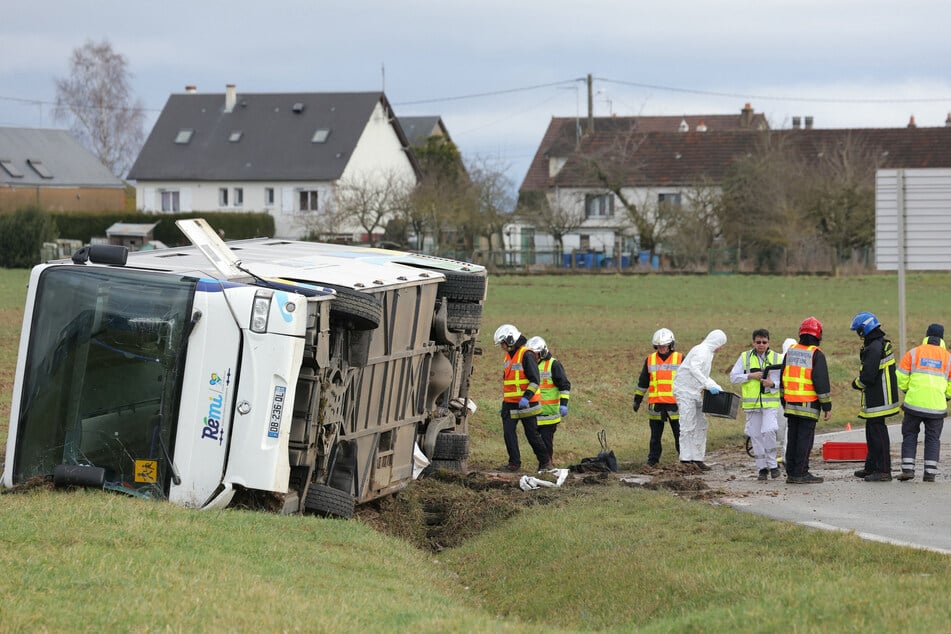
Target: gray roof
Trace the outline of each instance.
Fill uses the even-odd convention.
[[[399,116],[399,122],[405,133],[411,147],[425,145],[426,141],[430,136],[437,135],[443,135],[450,141],[448,133],[439,116]]]
[[[115,223],[106,229],[106,234],[108,237],[119,236],[144,237],[149,235],[159,223],[161,221],[153,223],[125,223],[119,222]]]
[[[66,130],[5,127],[0,127],[0,185],[27,186],[124,188],[125,184],[110,172],[108,168],[95,156],[79,144]],[[8,169],[21,176],[11,175]],[[50,177],[44,177],[41,172],[45,173]]]
[[[131,180],[209,181],[302,180],[332,181],[340,178],[377,104],[381,103],[392,117],[392,110],[381,92],[343,93],[237,93],[233,111],[225,112],[225,94],[188,93],[171,95],[129,174]],[[311,140],[319,129],[330,131],[325,142],[316,143]],[[407,146],[405,137],[395,118],[390,118],[402,145]],[[192,130],[188,143],[176,143],[176,137],[184,130]]]

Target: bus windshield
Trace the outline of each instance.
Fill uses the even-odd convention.
[[[19,411],[13,476],[16,483],[51,475],[58,464],[99,467],[105,470],[105,487],[143,497],[167,498],[171,456],[192,303],[197,279],[137,270],[72,265],[48,268],[38,281]]]

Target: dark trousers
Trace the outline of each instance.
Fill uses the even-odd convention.
[[[652,419],[649,420],[650,432],[649,451],[647,461],[649,463],[655,463],[659,462],[662,452],[662,438],[665,426],[665,420],[669,422],[672,432],[674,438],[675,446],[678,456],[680,452],[680,444],[679,440],[680,430],[679,420],[672,419],[669,412],[661,410],[657,413],[662,417],[658,420]]]
[[[787,415],[787,432],[786,463],[787,475],[791,477],[801,477],[809,472],[809,457],[813,447],[817,421],[814,419],[791,415]]]
[[[508,455],[509,466],[522,466],[517,433],[517,425],[521,421],[525,435],[535,454],[540,466],[548,464],[550,460],[544,443],[538,431],[536,416],[515,419],[511,417],[511,412],[517,409],[517,404],[503,403],[501,413],[504,439]]]
[[[869,473],[891,473],[890,441],[884,416],[865,419],[865,433],[868,450],[864,470]]]
[[[537,425],[538,432],[546,449],[546,451],[551,460],[553,460],[554,453],[553,448],[553,441],[554,435],[558,426],[558,422],[553,424],[543,424]]]
[[[918,438],[920,431],[921,424],[924,424],[925,437],[924,442],[924,455],[925,473],[936,474],[940,453],[940,440],[943,428],[944,418],[929,418],[907,412],[905,412],[902,423],[902,469],[914,471],[917,449]]]

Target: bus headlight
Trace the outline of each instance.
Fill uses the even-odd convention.
[[[263,333],[267,331],[268,320],[273,292],[269,290],[258,290],[255,295],[253,303],[250,326],[250,330],[257,333]]]

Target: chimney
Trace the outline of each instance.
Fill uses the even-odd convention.
[[[236,84],[226,84],[225,101],[225,112],[232,112],[234,108],[236,101]]]
[[[945,123],[945,127],[951,127],[951,113],[949,113],[946,119]]]
[[[792,119],[792,129],[800,129],[801,125],[801,118],[798,116],[793,116]]]
[[[917,128],[914,115],[911,115],[910,118],[909,122],[907,125],[908,128]]]
[[[751,105],[748,101],[744,107],[741,111],[741,119],[740,123],[742,128],[748,128],[752,126],[753,110]]]
[[[701,132],[702,133],[707,131],[707,127],[705,124],[704,120],[700,120],[698,124],[695,128],[697,132]]]
[[[186,85],[185,88],[185,92],[188,94],[193,94],[197,93],[197,86],[193,85]]]
[[[689,125],[686,121],[685,116],[680,123],[678,128],[679,132],[688,132],[690,128],[689,129]]]
[[[804,129],[809,130],[813,129],[813,116],[805,116],[804,119]]]

